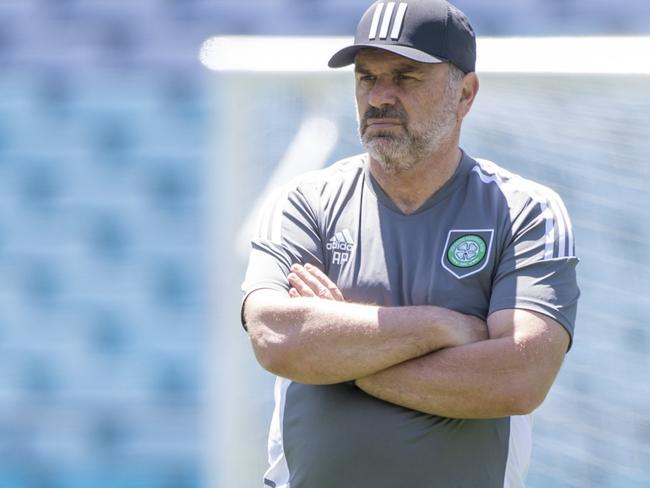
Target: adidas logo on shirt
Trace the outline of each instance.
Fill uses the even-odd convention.
[[[338,232],[327,242],[326,247],[327,251],[332,251],[331,263],[341,265],[349,261],[350,253],[354,248],[355,244],[349,229],[345,229]]]

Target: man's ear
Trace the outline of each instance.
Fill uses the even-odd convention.
[[[461,120],[467,115],[471,108],[479,90],[479,79],[475,72],[471,72],[466,74],[461,81],[460,100],[459,99],[458,115]]]

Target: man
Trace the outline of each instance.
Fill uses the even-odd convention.
[[[246,279],[243,315],[257,359],[264,368],[278,375],[269,444],[269,468],[264,479],[265,486],[299,488],[343,488],[522,487],[531,450],[531,412],[543,401],[570,345],[579,293],[575,277],[576,261],[570,222],[560,198],[549,189],[507,172],[491,162],[471,158],[459,148],[460,127],[478,92],[474,33],[464,14],[443,0],[409,0],[405,2],[375,2],[360,20],[354,44],[336,53],[329,62],[332,68],[354,63],[360,136],[367,153],[293,180],[268,206],[252,250]]]

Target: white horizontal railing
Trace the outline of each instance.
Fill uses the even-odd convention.
[[[650,36],[636,37],[547,37],[479,38],[477,46],[477,73],[557,73],[580,74],[650,74]],[[339,37],[270,37],[224,36],[210,38],[203,43],[199,56],[203,65],[212,70],[224,71],[277,72],[316,72],[329,71],[327,62],[333,53],[352,42],[351,38]]]

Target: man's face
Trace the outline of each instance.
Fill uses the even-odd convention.
[[[356,97],[360,134],[363,146],[385,171],[394,174],[409,169],[422,160],[428,157],[453,140],[459,126],[458,107],[458,90],[449,81],[449,66],[445,64],[423,64],[384,51],[373,49],[364,49],[357,55],[355,63]]]

